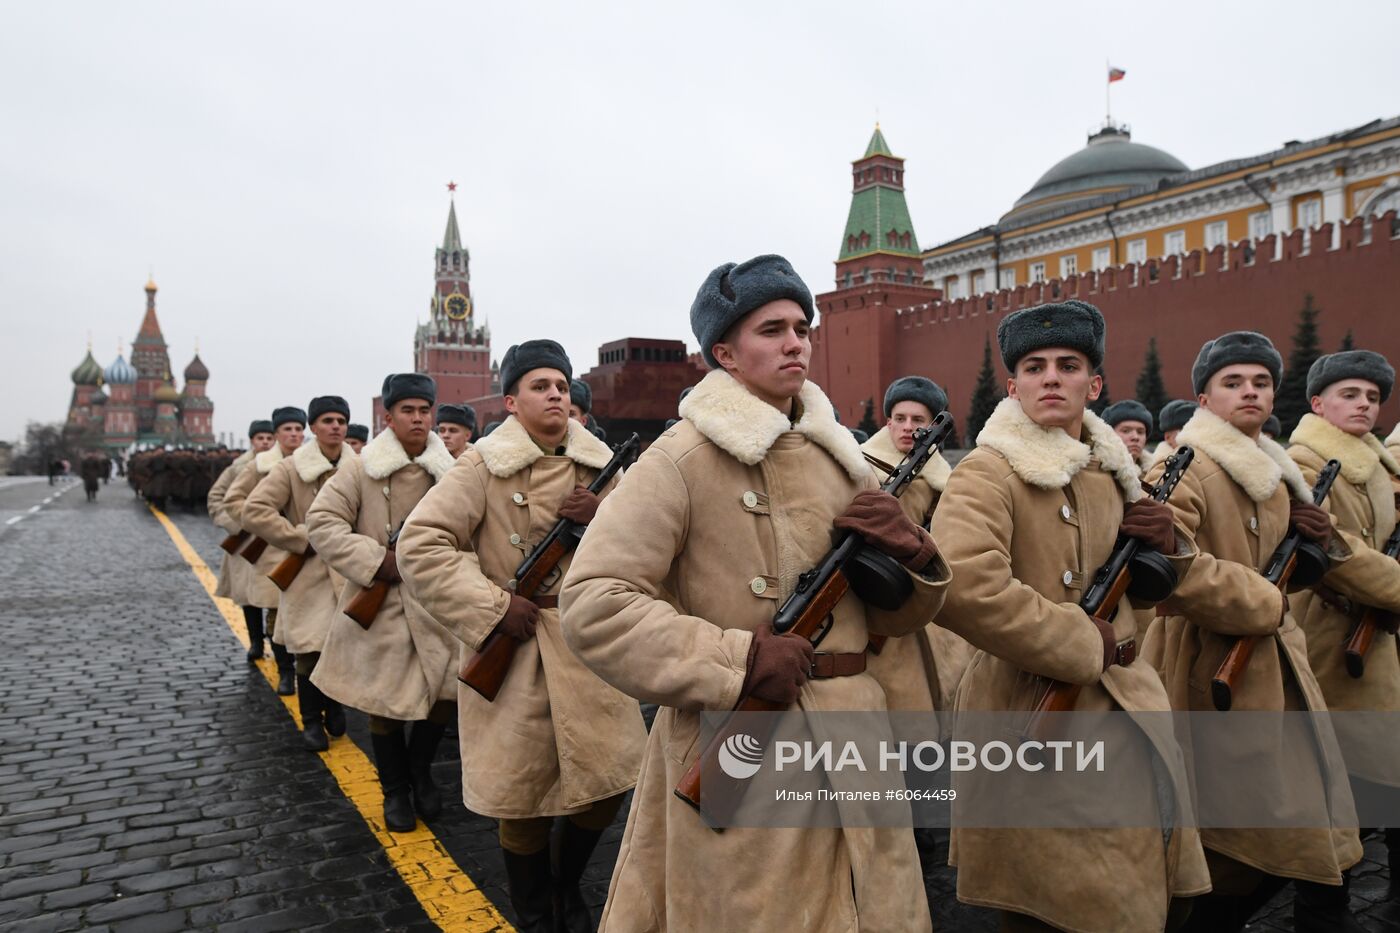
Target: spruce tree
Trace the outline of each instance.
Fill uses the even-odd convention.
[[[1001,400],[1002,392],[997,382],[992,360],[989,335],[985,340],[983,359],[972,396],[969,414],[965,426],[963,436],[969,444],[974,444],[985,423]]]
[[[1317,318],[1322,311],[1314,306],[1312,293],[1307,293],[1301,310],[1291,349],[1281,383],[1277,390],[1273,412],[1279,418],[1282,429],[1282,437],[1289,437],[1303,416],[1311,410],[1310,401],[1307,395],[1306,386],[1308,371],[1312,364],[1321,354],[1318,337]]]
[[[1088,404],[1089,409],[1097,415],[1101,416],[1105,409],[1112,404],[1107,377],[1101,365],[1095,370],[1095,374],[1101,377],[1102,381],[1102,388],[1098,398]]]
[[[1138,377],[1135,388],[1136,399],[1145,405],[1154,418],[1153,431],[1149,440],[1154,441],[1163,439],[1160,426],[1156,424],[1157,417],[1162,408],[1170,401],[1162,378],[1160,358],[1158,352],[1155,337],[1149,338],[1143,370]]]
[[[1343,352],[1350,351],[1355,349],[1352,329],[1349,328],[1346,332],[1340,346],[1338,352]]]
[[[865,399],[862,417],[856,428],[864,432],[869,436],[873,436],[880,429],[875,420],[873,399]]]

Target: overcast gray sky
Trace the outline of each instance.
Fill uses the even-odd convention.
[[[0,14],[0,308],[6,360],[0,367],[0,438],[18,437],[26,420],[61,420],[88,334],[104,367],[140,326],[148,268],[160,286],[158,311],[178,377],[199,341],[220,431],[239,431],[275,407],[327,393],[345,395],[361,421],[385,372],[410,369],[413,326],[425,314],[452,181],[471,261],[477,313],[490,320],[497,357],[514,341],[546,335],[562,340],[580,373],[594,364],[599,343],[629,335],[690,338],[686,311],[710,267],[770,250],[786,254],[816,292],[829,288],[849,200],[849,161],[861,155],[878,114],[893,151],[906,158],[908,195],[919,243],[929,246],[993,221],[1051,164],[1084,144],[1086,131],[1103,117],[1106,58],[1128,73],[1114,88],[1114,116],[1132,123],[1134,136],[1197,167],[1400,113],[1400,3],[1365,3],[728,3],[671,3],[123,3],[6,3]]]

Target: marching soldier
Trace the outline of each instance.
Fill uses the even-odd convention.
[[[1400,424],[1397,424],[1387,437],[1384,443],[1387,448],[1395,457],[1400,458]]]
[[[1153,431],[1153,418],[1146,406],[1134,399],[1129,399],[1110,404],[1103,412],[1101,417],[1123,441],[1136,465],[1144,471],[1151,467],[1152,457],[1146,450],[1147,441]]]
[[[248,662],[252,663],[264,657],[263,609],[249,603],[246,590],[246,574],[249,569],[247,562],[233,554],[223,553],[220,562],[218,582],[215,595],[228,598],[241,607],[249,639]],[[268,420],[254,420],[249,427],[249,449],[238,456],[219,476],[211,488],[207,500],[208,513],[217,526],[229,534],[236,535],[242,530],[240,525],[227,515],[223,504],[230,485],[256,455],[268,449],[275,443],[272,422]]]
[[[455,461],[440,436],[432,432],[433,380],[424,374],[410,373],[387,376],[381,389],[389,426],[328,481],[307,515],[308,537],[328,566],[352,584],[343,589],[311,681],[327,696],[367,713],[374,757],[384,795],[384,821],[390,832],[411,832],[418,824],[414,813],[431,820],[441,812],[441,796],[430,771],[439,744],[455,710],[458,642],[431,620],[400,582],[395,550],[391,538],[430,487],[449,471]],[[343,613],[366,588],[386,588],[383,602],[367,626]]]
[[[672,789],[697,756],[701,712],[730,710],[744,694],[807,710],[884,710],[884,692],[864,668],[870,635],[898,636],[916,632],[937,612],[949,574],[929,534],[906,516],[897,500],[883,492],[822,390],[807,380],[813,297],[785,259],[772,255],[718,267],[705,279],[690,310],[691,324],[711,371],[681,404],[682,420],[644,453],[589,528],[566,579],[563,610],[568,644],[600,675],[634,697],[662,705],[651,732],[601,925],[608,931],[681,929],[764,930],[779,916],[790,926],[809,929],[928,930],[930,921],[914,840],[907,828],[731,828],[717,835]],[[797,581],[830,547],[832,526],[852,530],[903,565],[914,592],[900,610],[883,613],[848,593],[837,606],[820,653],[801,635],[773,633],[772,618]],[[754,884],[760,875],[782,879],[776,884]]]
[[[1182,400],[1174,400],[1164,405],[1158,415],[1157,424],[1163,435],[1164,440],[1154,449],[1147,471],[1166,460],[1178,447],[1176,440],[1180,431],[1190,419],[1198,407],[1197,402]]]
[[[1201,552],[1150,629],[1144,652],[1158,661],[1174,710],[1213,711],[1209,680],[1241,635],[1262,638],[1232,690],[1232,711],[1327,710],[1308,658],[1306,641],[1278,587],[1265,579],[1261,569],[1292,526],[1328,552],[1334,563],[1324,582],[1338,579],[1350,552],[1333,531],[1329,514],[1314,504],[1304,475],[1278,444],[1260,436],[1282,374],[1282,358],[1266,336],[1241,330],[1205,342],[1192,368],[1192,381],[1201,405],[1175,440],[1194,449],[1194,459],[1168,504]],[[1197,786],[1207,787],[1213,774],[1249,775],[1252,794],[1283,814],[1304,815],[1307,828],[1267,829],[1202,828],[1213,891],[1195,904],[1189,928],[1212,932],[1238,929],[1288,879],[1296,879],[1295,928],[1300,931],[1353,929],[1343,872],[1362,856],[1357,830],[1331,825],[1325,798],[1346,799],[1347,791],[1320,761],[1298,756],[1283,762],[1266,729],[1253,741],[1236,741],[1224,748],[1212,747],[1209,762],[1192,753]],[[1336,761],[1335,734],[1318,731],[1317,740],[1323,756]]]
[[[1290,609],[1306,634],[1309,661],[1329,710],[1400,712],[1400,661],[1393,623],[1400,611],[1400,563],[1380,552],[1396,525],[1395,489],[1400,464],[1370,432],[1394,385],[1394,370],[1382,355],[1363,349],[1320,356],[1310,368],[1306,387],[1313,413],[1304,415],[1291,436],[1288,452],[1308,483],[1313,483],[1329,459],[1340,461],[1342,471],[1327,500],[1328,510],[1353,556],[1315,589],[1296,592],[1290,598]],[[1348,716],[1333,719],[1358,799],[1379,797],[1395,813],[1400,798],[1400,746],[1365,729]],[[1360,678],[1349,675],[1343,647],[1366,606],[1377,609],[1390,621],[1389,628],[1375,631]],[[1391,902],[1400,901],[1400,827],[1386,829]]]
[[[275,409],[271,419],[275,444],[254,456],[250,468],[243,469],[230,484],[223,503],[226,518],[240,530],[246,530],[242,513],[247,499],[253,490],[278,462],[293,455],[302,445],[306,420],[306,413],[300,408],[289,406]],[[245,596],[250,604],[265,611],[267,636],[271,640],[274,657],[279,671],[278,695],[289,696],[296,692],[295,660],[277,634],[277,620],[280,591],[266,575],[276,568],[286,554],[269,543],[257,561],[250,563],[238,552],[245,565]]]
[[[364,425],[351,423],[347,428],[345,442],[358,456],[369,438],[368,427]]]
[[[1261,434],[1271,440],[1277,440],[1282,432],[1281,423],[1277,416],[1271,414],[1264,424],[1261,429]]]
[[[585,382],[576,378],[570,380],[570,399],[569,416],[586,427],[590,427],[591,396],[591,387]]]
[[[435,422],[436,432],[441,438],[447,451],[455,461],[472,441],[475,428],[475,412],[470,406],[444,403],[438,406]]]
[[[966,638],[976,651],[958,690],[958,711],[1032,710],[1049,679],[1080,686],[1075,711],[1168,711],[1169,701],[1153,667],[1136,655],[1136,613],[1122,603],[1109,623],[1092,618],[1078,605],[1085,589],[1122,535],[1137,539],[1184,571],[1195,554],[1188,540],[1177,536],[1169,510],[1143,495],[1139,471],[1117,433],[1085,407],[1100,394],[1105,327],[1098,309],[1074,300],[1015,311],[996,330],[1010,395],[998,405],[977,438],[978,446],[953,469],[933,517],[933,527],[954,576],[939,622]],[[1002,910],[1002,929],[1159,930],[1179,922],[1187,898],[1209,889],[1204,860],[1196,830],[1177,826],[1136,826],[1124,828],[954,828],[950,861],[958,867],[957,899]],[[1165,789],[1150,780],[1125,783],[1121,794],[1156,813],[1163,793],[1179,804],[1190,796],[1181,750],[1159,716],[1139,723],[1151,746],[1131,749],[1133,773],[1153,774],[1151,755],[1168,769]]]
[[[561,346],[552,340],[531,340],[507,350],[499,371],[509,416],[494,433],[471,446],[414,510],[402,532],[398,565],[411,594],[471,652],[496,631],[520,643],[500,693],[490,702],[463,685],[458,692],[464,803],[473,811],[497,819],[511,898],[523,929],[587,929],[591,924],[577,885],[601,832],[613,821],[626,791],[634,785],[645,733],[638,705],[592,674],[564,645],[557,606],[557,582],[569,565],[567,556],[545,592],[528,599],[512,592],[513,575],[522,560],[562,517],[587,526],[596,510],[599,498],[584,488],[612,458],[612,451],[569,416],[571,365]],[[556,817],[565,819],[556,863],[551,864],[549,838]]]
[[[294,656],[303,742],[310,751],[325,751],[328,747],[327,735],[344,736],[346,724],[342,705],[321,693],[311,680],[345,580],[330,568],[308,542],[307,515],[318,493],[343,464],[356,458],[354,452],[343,445],[349,414],[349,404],[339,396],[313,397],[307,410],[314,441],[297,448],[292,455],[274,464],[248,496],[241,513],[244,527],[286,555],[304,555],[306,561],[279,598],[276,639]]]

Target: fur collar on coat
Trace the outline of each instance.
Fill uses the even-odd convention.
[[[817,385],[809,380],[804,385],[798,398],[802,408],[800,418],[794,425],[783,413],[755,396],[740,382],[724,370],[713,370],[700,381],[680,405],[679,414],[714,444],[745,465],[756,465],[763,460],[778,437],[789,431],[796,431],[826,450],[853,479],[858,481],[873,474],[852,434],[836,420],[831,402]]]
[[[1341,464],[1341,476],[1355,484],[1363,484],[1370,478],[1380,463],[1390,475],[1400,474],[1400,468],[1392,453],[1370,432],[1358,438],[1346,433],[1317,415],[1305,414],[1290,439],[1291,443],[1308,447],[1325,459],[1337,459]]]
[[[488,436],[475,443],[475,447],[490,473],[499,478],[510,477],[532,464],[544,454],[522,424],[512,415]],[[565,444],[565,456],[584,466],[599,470],[606,466],[613,456],[612,449],[575,420],[569,419]]]
[[[284,458],[279,445],[275,444],[271,448],[256,455],[253,462],[258,473],[264,475],[268,474],[276,464]]]
[[[893,466],[897,466],[905,457],[895,445],[888,426],[878,430],[860,449]],[[940,452],[935,451],[918,475],[922,479],[934,490],[941,493],[946,487],[947,481],[951,473],[951,468]]]
[[[1257,440],[1253,440],[1220,417],[1201,406],[1178,435],[1177,446],[1190,446],[1208,454],[1256,503],[1270,499],[1281,480],[1286,483],[1294,498],[1304,502],[1312,502],[1312,493],[1298,466],[1287,455],[1283,447],[1261,434]]]
[[[1084,413],[1084,431],[1089,443],[1071,437],[1060,428],[1045,428],[1033,422],[1016,399],[1006,398],[1000,402],[976,439],[977,446],[985,446],[1001,454],[1023,481],[1042,489],[1058,489],[1068,485],[1076,474],[1097,457],[1101,471],[1112,474],[1124,492],[1126,501],[1131,502],[1144,497],[1139,471],[1122,440],[1110,427],[1091,411]]]
[[[386,428],[363,447],[360,456],[366,474],[376,480],[389,476],[411,463],[415,463],[422,467],[437,481],[452,467],[454,461],[440,437],[430,431],[424,452],[415,458],[410,458],[391,429]]]
[[[1384,441],[1384,445],[1388,447],[1400,447],[1400,424],[1397,424],[1396,426]]]
[[[297,449],[292,456],[293,465],[302,482],[309,484],[314,483],[319,477],[336,468],[322,453],[317,442],[313,440]],[[354,459],[355,453],[349,445],[342,445],[341,461],[348,457]]]

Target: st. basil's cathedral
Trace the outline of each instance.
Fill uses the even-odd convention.
[[[131,349],[131,361],[121,353],[104,369],[93,357],[91,347],[71,375],[74,388],[63,433],[80,449],[115,453],[137,446],[191,445],[202,446],[215,444],[212,423],[214,405],[205,392],[210,373],[197,352],[183,371],[184,389],[177,389],[171,371],[169,354],[156,314],[157,285],[152,280],[145,284],[146,304],[145,315]]]

